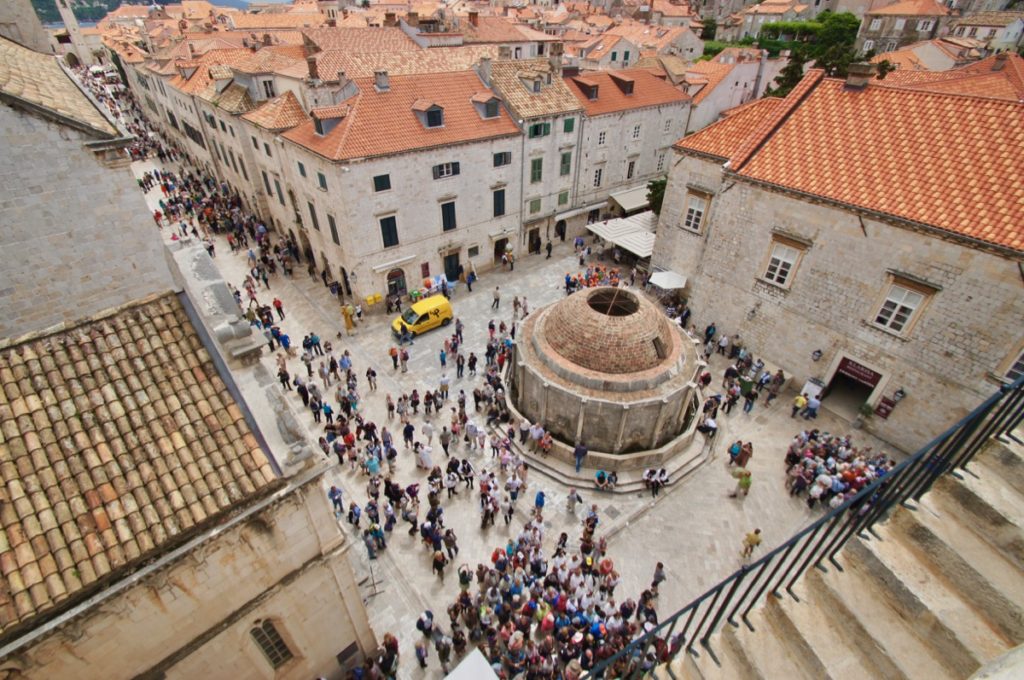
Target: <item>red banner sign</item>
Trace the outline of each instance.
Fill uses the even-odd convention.
[[[874,388],[880,380],[882,376],[878,373],[848,358],[843,358],[837,368],[837,372],[865,385]]]
[[[896,403],[894,400],[886,397],[882,397],[874,412],[878,416],[883,419],[887,419],[891,413]]]

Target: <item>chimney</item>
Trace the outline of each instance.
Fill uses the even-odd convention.
[[[849,65],[846,83],[846,89],[861,90],[865,88],[870,80],[874,77],[877,67],[873,64],[860,62],[862,63],[853,63]]]
[[[308,56],[306,59],[309,77],[312,80],[319,80],[318,70],[317,65],[317,60],[315,56]]]
[[[269,33],[264,33],[262,39],[262,44],[265,46],[271,46],[272,42],[271,37]]]
[[[992,71],[1001,71],[1005,66],[1007,62],[1008,58],[1008,54],[1005,52],[1001,52],[996,54],[992,66]]]
[[[396,25],[396,14],[393,12],[386,12],[384,16],[384,27],[392,27]]]
[[[332,17],[327,19],[327,26],[330,27],[335,27],[337,26],[337,22],[336,18]]]
[[[554,42],[549,47],[549,62],[553,77],[560,78],[563,74],[562,62],[563,52],[563,43],[559,42]]]
[[[419,21],[418,12],[411,11],[407,13],[406,21],[409,26],[414,27],[419,27]]]
[[[374,71],[375,87],[378,92],[385,92],[389,91],[389,81],[388,72],[384,70]]]
[[[476,28],[478,25],[478,12],[474,10],[470,10],[468,14],[469,23]]]
[[[487,86],[490,86],[491,82],[491,59],[489,56],[485,56],[480,59],[479,73],[482,79]]]

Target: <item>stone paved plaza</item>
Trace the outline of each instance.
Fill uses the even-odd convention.
[[[749,415],[738,408],[718,419],[721,427],[709,462],[688,477],[664,490],[655,502],[648,493],[613,495],[583,488],[584,507],[597,502],[602,520],[597,533],[609,536],[609,552],[622,576],[616,599],[635,598],[649,583],[656,561],[665,562],[668,579],[660,588],[658,612],[663,619],[739,567],[740,540],[754,526],[763,529],[766,550],[781,542],[822,514],[786,494],[782,459],[790,439],[806,422],[789,419],[791,391],[766,408],[760,402]],[[402,652],[401,677],[441,677],[435,654],[427,671],[418,669],[412,651],[415,619],[424,608],[434,610],[436,621],[447,627],[446,609],[459,590],[455,570],[462,562],[474,567],[523,527],[538,489],[547,491],[545,542],[549,555],[560,532],[568,532],[571,546],[578,542],[580,518],[566,513],[566,487],[532,469],[513,524],[481,530],[476,490],[464,490],[451,502],[443,501],[447,525],[455,530],[461,547],[442,584],[430,571],[430,554],[416,537],[407,536],[407,524],[399,521],[381,558],[370,563],[357,536],[348,555],[362,585],[369,617],[378,637],[389,631],[399,636]],[[378,424],[388,426],[400,442],[400,426],[385,421],[384,395],[436,388],[441,372],[438,356],[444,337],[443,331],[431,331],[410,347],[409,373],[393,372],[387,350],[391,345],[390,316],[369,307],[354,337],[339,337],[343,324],[337,302],[319,280],[309,278],[300,264],[290,280],[278,274],[260,294],[260,303],[268,304],[275,295],[283,301],[286,318],[279,324],[297,346],[305,334],[315,331],[337,351],[349,349],[360,381],[361,413]],[[563,297],[562,276],[580,269],[569,242],[556,244],[550,261],[537,254],[521,258],[514,271],[484,272],[470,294],[461,284],[452,299],[455,315],[465,323],[465,352],[474,351],[483,361],[488,319],[511,321],[513,296],[527,297],[531,311]],[[743,501],[727,498],[735,483],[728,473],[726,447],[737,438],[753,442],[754,456],[749,466],[755,478],[750,496]],[[232,254],[224,239],[217,239],[216,265],[226,281],[240,289],[247,270],[245,253]],[[346,502],[366,503],[366,477],[336,464],[325,481],[343,488]],[[398,480],[403,486],[427,476],[415,467],[411,452],[399,446]],[[814,425],[824,431],[849,433],[849,424],[824,409]],[[312,447],[318,452],[313,420],[294,393],[289,394],[299,420],[308,429]],[[462,390],[471,396],[474,378],[455,379],[454,365],[449,365],[452,399]],[[469,456],[478,470],[491,466],[491,458],[459,448],[456,454]],[[378,392],[368,392],[363,375],[368,365],[378,372]],[[716,356],[711,363],[714,387],[720,384],[726,360]],[[237,369],[236,378],[244,393],[253,368]],[[492,291],[498,285],[502,293],[500,310],[491,311]],[[858,432],[854,443],[886,448]],[[276,375],[273,357],[265,352],[261,362]],[[155,189],[146,196],[152,210],[161,193]],[[289,361],[290,372],[305,370],[298,358]],[[435,446],[434,463],[445,465],[439,444]],[[134,169],[139,176],[153,164],[136,162]],[[153,235],[170,243],[172,228]],[[418,431],[425,416],[412,417]],[[351,534],[350,525],[341,518],[342,531]],[[697,309],[693,320],[707,322]]]

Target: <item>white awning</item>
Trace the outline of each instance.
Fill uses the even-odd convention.
[[[686,277],[673,271],[658,271],[651,275],[649,282],[654,285],[664,290],[674,290],[684,288],[686,284]]]
[[[603,201],[557,214],[555,216],[556,221],[567,219],[583,214],[588,213],[593,209],[605,207],[607,204],[607,200]]]
[[[484,655],[475,647],[472,652],[465,657],[446,677],[446,680],[498,680],[498,676],[494,672]]]
[[[412,261],[417,257],[413,254],[385,263],[373,266],[372,271],[376,273],[392,269]]]
[[[646,185],[635,187],[635,188],[610,194],[610,200],[615,202],[627,213],[635,211],[647,207],[649,204],[647,197],[648,189]]]
[[[619,246],[635,254],[641,258],[650,257],[653,251],[655,239],[654,230],[657,224],[657,216],[651,211],[646,211],[633,216],[608,220],[587,225],[587,229],[609,242]]]

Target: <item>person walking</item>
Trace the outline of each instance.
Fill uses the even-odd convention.
[[[393,363],[393,369],[397,371],[399,367],[399,351],[396,346],[392,345],[390,348],[388,353]]]
[[[734,491],[728,495],[731,498],[745,498],[749,493],[750,488],[752,484],[752,476],[750,471],[744,468],[737,468],[733,470],[732,475],[737,481],[737,485]]]
[[[575,488],[570,487],[568,491],[566,508],[568,513],[575,515],[576,511],[576,505],[584,501]]]
[[[761,393],[751,388],[744,397],[743,413],[749,414],[752,410],[755,402],[759,397]]]
[[[658,587],[660,583],[666,580],[666,577],[663,563],[659,561],[656,565],[652,580],[651,588],[654,589]]]
[[[283,308],[283,302],[279,298],[275,297],[272,302],[272,304],[276,311],[280,320],[285,320],[285,314]]]
[[[812,396],[808,397],[806,406],[803,410],[801,414],[805,420],[816,419],[821,403],[820,399],[816,396]]]
[[[791,418],[795,418],[799,412],[806,407],[808,402],[806,392],[798,395],[794,398],[792,405]]]
[[[579,441],[576,446],[573,453],[575,461],[575,472],[579,473],[581,469],[583,461],[588,454],[588,450],[583,441]]]
[[[440,365],[442,369],[446,368],[447,362],[447,353],[443,347],[439,352],[439,357]]]
[[[493,299],[491,307],[493,309],[498,309],[500,304],[500,287],[496,286],[493,295]]]
[[[435,550],[432,562],[432,571],[437,574],[438,577],[443,583],[444,579],[444,568],[449,562],[449,561],[441,550]]]
[[[761,529],[756,527],[755,530],[746,534],[742,542],[742,546],[741,557],[745,559],[750,558],[755,548],[759,546],[762,542]]]
[[[551,259],[552,252],[553,248],[552,241],[548,240],[545,247],[546,248],[546,252],[547,254],[545,259]]]

